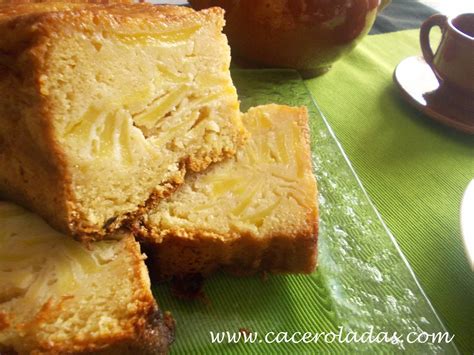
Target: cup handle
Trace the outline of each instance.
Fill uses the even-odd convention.
[[[379,13],[386,7],[391,3],[391,0],[381,0],[381,1],[378,8],[377,12]]]
[[[424,59],[427,63],[431,65],[433,61],[434,55],[432,48],[431,48],[429,35],[432,27],[436,26],[440,27],[441,31],[444,33],[446,22],[447,24],[447,17],[443,15],[439,14],[435,14],[426,20],[422,25],[420,31],[420,43]]]

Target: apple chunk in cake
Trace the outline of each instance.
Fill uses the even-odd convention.
[[[85,4],[45,3],[35,4],[0,5],[0,173],[0,194],[27,206],[41,215],[52,225],[64,232],[86,238],[98,238],[119,227],[124,220],[131,219],[182,183],[186,171],[201,171],[211,163],[233,155],[244,140],[245,132],[240,120],[238,98],[229,74],[230,52],[226,39],[221,31],[224,23],[222,10],[217,8],[197,12],[189,8],[146,4],[89,5]]]
[[[113,354],[165,353],[173,336],[173,323],[159,312],[150,289],[150,281],[139,245],[130,234],[115,234],[116,239],[91,243],[88,247],[55,231],[37,216],[13,204],[0,201],[0,353],[37,354],[109,353]]]
[[[148,243],[153,266],[159,278],[194,273],[209,273],[220,266],[235,273],[249,273],[260,270],[276,272],[311,272],[316,264],[317,221],[317,189],[311,163],[306,109],[274,105],[267,105],[250,109],[243,117],[243,122],[251,136],[242,150],[233,158],[210,167],[206,172],[189,177],[176,193],[161,202],[153,211],[146,215],[140,227],[144,240]]]

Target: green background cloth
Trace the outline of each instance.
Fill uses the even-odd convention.
[[[350,54],[335,64],[332,70],[324,76],[305,81],[342,145],[367,191],[389,228],[395,236],[429,298],[450,332],[455,334],[455,341],[462,353],[474,353],[474,272],[470,269],[463,246],[459,218],[462,195],[470,180],[474,178],[474,138],[441,125],[420,113],[403,100],[392,80],[393,70],[399,62],[408,56],[420,54],[417,29],[395,33],[369,36]]]

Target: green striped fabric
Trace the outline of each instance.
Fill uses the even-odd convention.
[[[474,274],[470,269],[464,250],[460,233],[459,210],[463,192],[470,180],[474,178],[474,137],[456,132],[437,123],[426,117],[404,101],[392,81],[392,73],[397,64],[406,57],[420,54],[417,29],[397,33],[369,36],[348,56],[336,64],[326,76],[306,81],[307,85],[330,123],[367,191],[403,250],[428,296],[450,331],[455,334],[455,340],[462,353],[474,354]]]

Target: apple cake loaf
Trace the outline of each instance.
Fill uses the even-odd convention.
[[[222,30],[224,22],[222,9],[214,8],[198,12],[185,7],[144,4],[114,4],[110,5],[53,3],[0,5],[0,195],[25,206],[39,214],[58,230],[86,240],[99,239],[141,213],[172,191],[183,182],[186,171],[201,171],[211,163],[234,155],[245,139],[245,131],[240,119],[238,98],[229,73],[230,50]]]
[[[162,314],[158,309],[150,289],[150,281],[139,245],[131,235],[114,235],[118,239],[100,241],[86,246],[55,231],[40,218],[18,206],[0,201],[0,353],[38,354],[109,353],[113,354],[164,353],[172,340],[174,324],[170,316]]]
[[[220,268],[238,274],[248,274],[258,271],[308,273],[314,270],[316,263],[318,222],[317,189],[312,170],[308,125],[307,109],[275,105],[267,105],[250,109],[243,117],[243,122],[251,136],[242,150],[233,158],[212,166],[204,173],[194,174],[171,196],[162,201],[135,226],[136,232],[141,235],[148,249],[152,271],[160,279],[197,273],[206,274]]]

